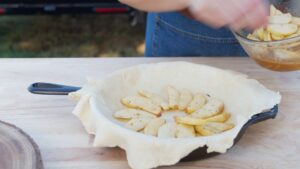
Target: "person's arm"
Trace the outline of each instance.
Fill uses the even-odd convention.
[[[193,17],[197,20],[207,24],[208,25],[215,28],[218,28],[226,26],[232,29],[236,30],[244,28],[255,29],[262,26],[267,23],[268,15],[268,10],[267,3],[263,0],[121,0],[119,1],[128,5],[141,10],[155,12],[176,11],[188,9]]]
[[[175,11],[182,10],[188,7],[191,1],[192,0],[119,0],[120,2],[141,10],[151,12],[158,12]]]

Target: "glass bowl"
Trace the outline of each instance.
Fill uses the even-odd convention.
[[[257,62],[260,65],[268,69],[276,71],[289,71],[300,70],[300,35],[292,38],[275,41],[268,42],[264,42],[252,40],[246,38],[249,32],[242,30],[244,31],[234,32],[236,37],[249,56]],[[300,0],[272,0],[269,2],[275,6],[283,12],[288,12],[295,16],[300,17]]]

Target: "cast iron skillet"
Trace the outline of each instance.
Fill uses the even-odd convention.
[[[72,92],[76,91],[80,89],[80,87],[68,86],[56,84],[46,83],[34,83],[28,87],[28,91],[35,94],[52,95],[67,95],[71,92]],[[264,121],[268,119],[274,119],[276,116],[278,112],[278,105],[276,105],[271,109],[263,112],[252,116],[252,117],[242,128],[237,136],[234,141],[235,145],[241,138],[249,126],[259,122]],[[196,149],[187,156],[180,161],[192,161],[199,160],[211,157],[220,154],[215,152],[211,153],[207,153],[207,146]]]

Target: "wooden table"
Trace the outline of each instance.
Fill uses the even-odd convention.
[[[182,163],[167,168],[193,168],[202,169],[206,168],[231,169],[235,168],[244,169],[295,169],[300,167],[300,114],[299,110],[300,92],[300,72],[279,73],[266,70],[261,68],[248,58],[127,58],[120,58],[86,59],[80,58],[78,59],[0,59],[0,120],[14,124],[21,128],[30,135],[40,147],[44,164],[46,169],[112,169],[129,168],[127,164],[125,153],[121,150],[117,148],[95,148],[91,146],[92,138],[84,130],[80,122],[71,112],[75,105],[64,96],[49,96],[33,95],[27,92],[27,86],[32,83],[38,81],[59,83],[63,84],[80,86],[85,83],[86,76],[100,77],[118,69],[142,63],[165,61],[183,60],[210,65],[226,69],[230,69],[244,73],[258,80],[266,86],[271,89],[280,91],[283,96],[279,114],[275,120],[270,120],[250,127],[240,142],[227,153],[213,158],[201,161]]]

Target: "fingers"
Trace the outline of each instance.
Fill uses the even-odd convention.
[[[216,26],[215,23],[219,23],[220,22],[218,18],[217,19],[216,14],[212,15],[211,14],[213,9],[212,8],[210,4],[206,3],[206,0],[192,0],[192,2],[190,6],[190,11],[194,18],[195,19],[204,23],[210,26],[214,27]],[[209,16],[211,17],[209,20]]]
[[[253,10],[252,15],[249,16],[248,21],[249,19],[249,24],[247,28],[248,28],[252,30],[256,29],[262,26],[265,26],[268,22],[268,15],[267,4],[265,3],[260,4],[256,9],[255,7],[254,10],[254,12]]]
[[[212,15],[215,16],[214,26],[215,28],[219,28],[230,24],[239,19],[241,14],[241,10],[231,10],[235,8],[234,5],[234,1],[236,0],[227,0],[227,4],[225,5],[217,4],[216,2],[216,5],[212,11],[210,12],[213,13],[217,13],[215,14],[217,15]],[[211,15],[209,15],[208,18],[211,18]],[[218,11],[220,12],[216,12],[218,13],[215,12]],[[232,5],[229,5],[230,4]]]
[[[225,0],[227,1],[221,0],[194,0],[190,9],[192,14],[196,20],[198,20],[215,28],[219,28],[221,27],[228,26],[233,29],[236,30],[244,28],[254,29],[261,26],[267,22],[267,8],[265,3],[261,0]]]
[[[193,0],[194,3],[191,7],[191,12],[195,19],[200,21],[211,26],[211,27],[218,28],[222,27],[226,25],[238,17],[238,11],[232,10],[230,9],[233,8],[229,5],[226,5],[227,3],[231,5],[233,0],[226,0],[226,4],[225,2],[221,0]]]
[[[268,21],[268,16],[267,18],[268,13],[266,9],[268,7],[266,7],[267,5],[263,3],[258,3],[257,5],[253,5],[253,7],[249,9],[251,10],[245,11],[245,12],[240,18],[231,24],[230,25],[229,27],[234,30],[239,30],[245,28],[249,30],[253,30],[265,25]]]

